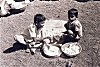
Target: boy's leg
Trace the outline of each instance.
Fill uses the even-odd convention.
[[[26,44],[28,43],[26,43],[23,35],[15,35],[14,38],[14,40],[18,42],[27,46],[27,48],[25,52],[28,53],[30,52],[29,45]]]
[[[22,44],[25,44],[26,46],[26,43],[24,39],[24,36],[20,35],[15,35],[14,38],[14,40]]]
[[[29,45],[28,43],[31,53],[34,54],[38,46],[35,47],[36,42],[31,42]]]
[[[37,48],[32,47],[30,50],[32,54],[34,54]]]
[[[29,45],[29,47],[32,55],[33,54],[34,54],[39,47],[39,50],[42,45],[42,43],[41,42],[37,43],[35,42],[31,42]]]
[[[25,52],[28,53],[30,52],[30,48],[29,45],[25,45],[27,46],[27,50],[26,48]]]

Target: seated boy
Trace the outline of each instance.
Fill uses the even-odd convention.
[[[35,50],[42,45],[43,35],[43,31],[44,25],[46,18],[45,19],[44,15],[40,14],[36,14],[34,17],[34,23],[29,26],[23,33],[19,35],[15,35],[14,39],[17,41],[22,44],[26,44],[27,45],[27,49],[26,52],[30,52],[30,51],[34,53],[35,53]]]
[[[67,34],[69,38],[66,39],[69,41],[78,41],[82,36],[82,26],[78,19],[78,10],[74,8],[73,8],[69,10],[68,11],[68,19],[69,19],[67,23],[64,25],[67,31],[64,33]]]

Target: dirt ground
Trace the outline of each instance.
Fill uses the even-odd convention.
[[[40,2],[34,1],[28,5],[25,11],[21,13],[17,14],[14,14],[7,17],[1,17],[0,20],[0,67],[66,67],[67,61],[72,61],[73,63],[73,67],[100,67],[100,28],[100,1],[94,1],[80,2],[72,0],[59,0],[61,1],[51,2]],[[75,57],[73,58],[62,57],[52,58],[47,58],[42,55],[38,50],[36,54],[32,55],[29,53],[25,53],[25,48],[24,44],[23,46],[16,43],[15,42],[13,38],[13,37],[15,34],[19,34],[28,26],[32,23],[33,23],[33,18],[35,14],[40,13],[44,14],[47,18],[47,19],[51,19],[68,20],[67,15],[67,11],[71,8],[77,8],[79,12],[79,19],[83,26],[83,36],[81,40],[80,41],[80,45],[81,45],[83,49],[81,53]]]

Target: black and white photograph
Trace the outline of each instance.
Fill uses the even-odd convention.
[[[100,0],[0,0],[0,67],[100,67],[100,19]]]

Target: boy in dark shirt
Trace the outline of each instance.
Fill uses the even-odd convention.
[[[82,37],[82,26],[78,19],[78,10],[74,8],[73,8],[69,10],[68,11],[68,19],[69,19],[67,23],[64,25],[67,31],[65,34],[66,34],[71,38],[69,39],[68,40],[72,41],[70,40],[74,41],[72,40],[77,41]]]

